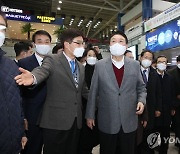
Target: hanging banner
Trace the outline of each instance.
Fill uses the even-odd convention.
[[[179,17],[180,17],[180,2],[175,5],[171,7],[163,12],[156,16],[144,23],[145,32],[150,31],[150,30],[155,28],[168,22]]]

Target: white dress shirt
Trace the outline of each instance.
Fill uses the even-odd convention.
[[[146,68],[146,69],[145,68],[141,66],[141,70],[142,74],[145,69],[146,71],[145,74],[147,79],[148,82],[150,68]]]
[[[116,61],[112,58],[112,54],[111,57],[111,59],[113,64],[119,69],[123,67],[124,65],[124,55],[123,58],[121,61]]]
[[[40,66],[42,65],[43,58],[41,57],[35,52],[35,56]]]

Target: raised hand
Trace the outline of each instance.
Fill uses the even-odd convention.
[[[22,68],[19,68],[19,71],[23,74],[18,75],[13,79],[15,79],[17,84],[20,85],[28,86],[33,84],[34,80],[34,78],[31,72],[28,71]]]

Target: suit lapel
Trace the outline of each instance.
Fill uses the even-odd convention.
[[[82,66],[79,65],[81,64],[77,61],[78,66],[79,70],[79,79],[78,88],[80,88],[83,80],[82,81],[83,74],[83,70]]]
[[[106,63],[105,67],[106,67],[107,74],[108,74],[111,80],[116,88],[119,89],[118,83],[113,69],[112,62],[111,58],[110,57],[106,60],[105,64]]]
[[[39,64],[35,55],[36,54],[33,54],[30,59],[30,65],[32,69],[33,69],[39,66]]]
[[[68,61],[62,52],[59,56],[60,56],[60,62],[64,68],[65,71],[69,77],[75,88],[76,88],[74,82],[74,81],[70,67]]]
[[[120,90],[121,92],[123,90],[126,80],[128,77],[130,71],[128,71],[132,68],[130,68],[130,64],[128,59],[124,57],[124,75],[123,76],[121,85]]]

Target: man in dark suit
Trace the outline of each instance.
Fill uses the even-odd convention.
[[[161,94],[157,96],[161,99],[161,106],[162,106],[161,110],[157,111],[156,112],[155,126],[157,131],[159,132],[161,139],[161,144],[159,150],[159,154],[167,154],[168,148],[169,140],[166,140],[170,137],[170,133],[171,115],[175,115],[174,106],[175,97],[174,92],[174,86],[172,78],[169,74],[166,73],[167,63],[168,61],[166,56],[163,55],[159,56],[158,56],[156,61],[157,65],[157,71],[161,85],[162,86],[158,89],[161,91]],[[157,115],[158,113],[158,117]]]
[[[28,128],[27,132],[28,142],[23,153],[24,154],[41,154],[43,142],[42,134],[42,130],[37,124],[38,119],[42,110],[43,105],[45,101],[46,95],[46,84],[47,83],[43,82],[41,84],[32,89],[28,89],[27,87],[22,88],[23,105],[26,119],[27,119],[28,123]],[[33,34],[32,39],[35,47],[37,47],[35,52],[32,56],[22,59],[18,61],[18,65],[23,68],[29,71],[31,71],[35,68],[42,65],[42,61],[44,57],[50,50],[51,41],[51,37],[49,33],[45,31],[41,30],[39,30]]]
[[[82,104],[81,100],[82,96],[87,97],[88,90],[87,89],[84,82],[84,67],[74,57],[81,57],[84,51],[83,34],[79,30],[71,29],[66,29],[61,35],[60,39],[64,49],[63,53],[52,55],[46,56],[43,61],[42,66],[37,68],[30,72],[21,68],[20,67],[21,75],[16,76],[15,81],[20,85],[26,85],[39,84],[46,80],[47,82],[47,94],[40,121],[40,125],[43,129],[44,145],[44,150],[43,150],[45,154],[76,154],[79,135],[79,130],[82,124],[82,114],[81,107],[82,109]]]
[[[137,151],[138,154],[153,154],[154,152],[155,151],[151,148],[149,146],[147,142],[147,138],[150,134],[154,132],[154,123],[156,115],[155,116],[156,111],[160,111],[161,109],[161,102],[158,98],[159,94],[160,91],[158,89],[160,88],[160,84],[157,73],[151,66],[152,62],[154,58],[154,54],[150,51],[148,50],[144,50],[141,54],[140,58],[141,68],[141,75],[142,73],[143,80],[146,85],[147,92],[146,105],[146,109],[142,116],[139,116],[139,125],[137,133],[138,144]]]
[[[16,44],[15,42],[14,49],[14,50],[16,54],[16,58],[14,60],[17,65],[19,63],[17,62],[21,59],[31,56],[33,52],[32,48],[32,44],[25,42],[17,42]]]
[[[169,74],[172,75],[174,83],[176,99],[176,113],[174,117],[174,121],[175,125],[174,123],[175,129],[175,133],[177,138],[180,139],[180,55],[179,55],[176,60],[177,60],[177,67],[173,68],[174,69],[169,70]],[[180,144],[177,143],[176,145],[178,146],[179,150],[180,153]]]
[[[87,123],[88,127],[92,129],[95,124],[95,115],[96,107],[98,110],[98,127],[100,131],[100,154],[113,154],[117,153],[126,154],[134,154],[135,137],[138,121],[138,115],[142,113],[144,109],[144,105],[146,102],[146,89],[144,84],[142,78],[140,71],[140,66],[138,62],[129,58],[124,57],[124,53],[126,50],[128,41],[126,35],[122,32],[119,31],[112,34],[110,38],[110,48],[111,56],[96,63],[94,73],[92,79],[87,105],[86,111],[86,115]],[[98,102],[95,101],[98,97]]]

